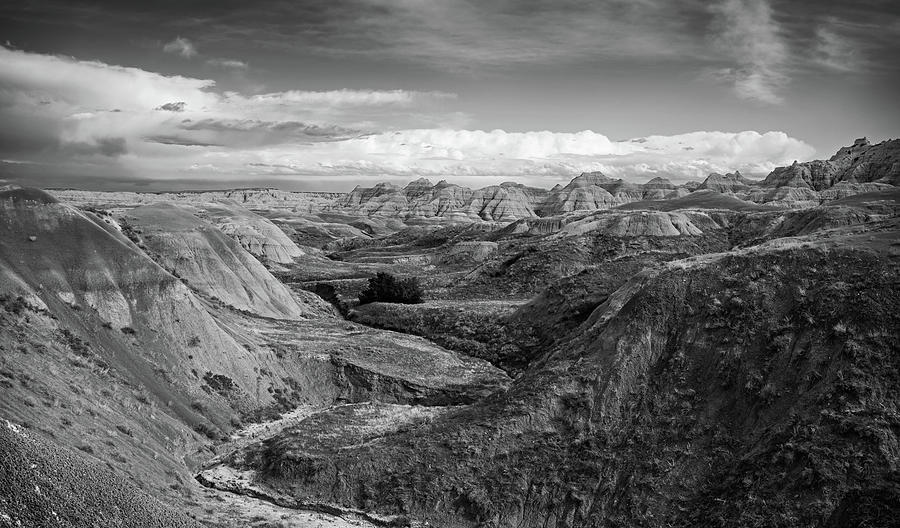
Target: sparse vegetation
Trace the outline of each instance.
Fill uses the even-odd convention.
[[[412,277],[405,279],[400,279],[386,272],[380,272],[374,277],[369,279],[367,288],[359,294],[359,304],[366,304],[374,302],[413,304],[421,303],[423,299],[423,292],[417,277]]]
[[[215,374],[208,371],[204,374],[203,379],[211,390],[222,395],[226,395],[238,388],[237,386],[231,378],[221,374]]]
[[[0,295],[0,306],[2,306],[4,310],[15,315],[19,315],[24,311],[30,308],[30,306],[26,300],[21,296],[13,296],[9,294]]]

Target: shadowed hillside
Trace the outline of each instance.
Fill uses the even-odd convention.
[[[891,425],[898,414],[896,387],[898,332],[897,221],[872,232],[829,231],[808,239],[781,239],[757,249],[682,260],[638,274],[609,297],[567,340],[531,366],[507,393],[402,432],[388,434],[361,446],[306,449],[312,431],[283,434],[242,454],[242,467],[256,471],[255,484],[277,497],[298,495],[386,512],[406,512],[445,526],[574,526],[645,525],[888,526],[898,503]],[[867,496],[865,509],[857,502]]]

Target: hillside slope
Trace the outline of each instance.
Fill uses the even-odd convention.
[[[0,481],[3,485],[3,492],[0,496],[0,525],[4,526],[86,528],[101,526],[115,526],[125,528],[170,528],[185,527],[198,528],[202,525],[185,515],[138,490],[128,480],[117,475],[96,461],[90,462],[75,453],[38,438],[6,420],[0,424]]]
[[[530,366],[507,393],[357,446],[333,446],[300,427],[243,453],[241,467],[255,472],[254,485],[276,496],[298,496],[389,513],[403,513],[444,526],[862,526],[891,526],[900,512],[897,440],[900,357],[900,249],[897,245],[900,226],[896,219],[873,225],[821,231],[805,238],[779,239],[758,247],[676,261],[639,274],[615,292],[563,343]],[[308,442],[318,442],[315,452],[303,448]]]
[[[232,307],[266,317],[296,319],[321,314],[323,310],[298,301],[290,290],[273,277],[266,268],[235,241],[213,226],[193,214],[190,209],[170,204],[159,204],[135,208],[126,212],[123,219],[158,263],[208,298],[217,299]]]

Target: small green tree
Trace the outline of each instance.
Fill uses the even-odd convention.
[[[423,292],[417,278],[399,279],[386,272],[380,272],[374,277],[369,279],[367,288],[359,294],[360,305],[375,302],[382,302],[412,304],[422,303]]]

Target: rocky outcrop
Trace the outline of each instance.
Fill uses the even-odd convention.
[[[607,209],[624,202],[617,199],[599,184],[613,182],[601,173],[585,173],[573,179],[567,186],[552,193],[541,206],[540,210],[543,216],[550,216],[578,210],[584,210]]]
[[[54,192],[59,199],[80,204],[117,206],[172,201],[194,203],[231,199],[250,209],[287,210],[302,213],[334,213],[415,220],[434,218],[450,221],[471,222],[475,221],[504,222],[527,218],[552,216],[580,210],[603,210],[637,202],[660,201],[685,197],[696,191],[711,191],[736,197],[742,200],[784,208],[812,207],[827,201],[900,184],[900,140],[890,140],[874,145],[861,138],[851,146],[842,148],[828,160],[815,160],[777,168],[761,182],[748,179],[738,172],[722,174],[712,173],[702,182],[687,182],[677,185],[663,177],[656,177],[643,184],[611,178],[600,172],[583,172],[565,185],[557,185],[548,190],[507,183],[474,190],[444,181],[434,184],[423,177],[402,187],[391,183],[379,183],[372,187],[357,187],[349,193],[295,193],[270,189],[247,189],[191,193],[91,193],[67,190]]]
[[[801,163],[795,162],[790,166],[777,168],[761,183],[764,187],[790,187],[807,188],[816,191],[826,190],[841,182],[854,183],[883,183],[893,185],[900,185],[900,140],[890,140],[872,146],[866,138],[856,139],[852,146],[842,148],[827,161],[819,160]]]
[[[724,175],[716,173],[710,174],[700,185],[697,190],[706,189],[721,193],[736,193],[746,191],[757,183],[742,176],[739,171],[734,173],[728,173]]]
[[[697,185],[692,186],[684,185],[677,186],[664,177],[655,177],[643,185],[610,178],[599,172],[582,173],[564,187],[555,188],[537,210],[541,216],[551,216],[579,210],[604,210],[636,202],[671,199],[686,195],[697,189]]]
[[[524,186],[519,184],[505,183],[500,185],[487,187],[473,192],[471,199],[467,207],[467,213],[471,217],[494,221],[511,221],[517,219],[537,216],[535,209],[536,205],[541,202],[545,191]]]

